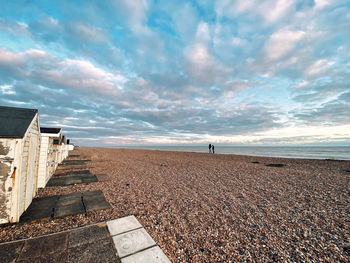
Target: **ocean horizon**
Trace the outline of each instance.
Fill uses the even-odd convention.
[[[253,156],[274,157],[291,158],[314,159],[325,159],[346,160],[350,160],[350,146],[225,146],[215,145],[215,154],[232,154]],[[177,151],[184,152],[189,152],[208,153],[208,146],[164,146],[154,145],[152,146],[116,146],[112,148],[144,149],[151,150]]]

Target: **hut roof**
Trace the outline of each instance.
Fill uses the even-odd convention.
[[[62,128],[52,128],[44,127],[40,127],[40,132],[43,133],[49,133],[56,134],[60,133],[61,129]]]
[[[30,124],[35,116],[39,111],[36,109],[19,108],[13,107],[0,106],[0,138],[22,138],[25,134]]]

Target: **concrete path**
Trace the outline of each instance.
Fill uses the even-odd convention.
[[[133,215],[123,218],[58,233],[40,237],[0,244],[0,258],[2,263],[13,262],[72,262],[76,263],[83,262],[94,262],[143,263],[169,263],[170,261]]]

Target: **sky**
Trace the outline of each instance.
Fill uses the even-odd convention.
[[[222,0],[174,1],[158,0],[32,1],[0,0],[0,105],[39,109],[40,126],[49,127],[61,127],[68,138],[77,145],[94,146],[149,145],[155,144],[176,145],[205,145],[211,143],[233,145],[350,145],[350,2],[346,0],[252,0],[236,1]]]

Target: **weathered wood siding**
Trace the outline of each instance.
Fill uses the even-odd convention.
[[[39,172],[38,187],[43,189],[46,185],[49,179],[51,178],[55,171],[59,163],[58,156],[58,149],[61,145],[56,145],[54,144],[54,140],[60,137],[60,134],[41,134],[41,146],[40,153]]]
[[[46,136],[41,136],[41,140],[40,155],[39,163],[38,182],[38,187],[41,188],[45,187],[46,183],[46,179],[49,175],[48,162],[49,140],[50,138]]]
[[[14,180],[15,180],[15,159],[16,147],[18,143],[18,140],[12,139],[0,139],[0,223],[6,223],[10,220],[12,196]]]
[[[38,114],[36,114],[22,139],[0,139],[0,223],[14,222],[18,222],[20,217],[30,204],[36,194],[37,188],[38,169],[39,161],[40,134],[38,127]]]

